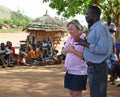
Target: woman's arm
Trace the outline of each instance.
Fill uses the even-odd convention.
[[[67,48],[67,52],[70,52],[77,56],[81,58],[83,58],[83,54],[74,49],[75,48],[71,45],[70,44]]]

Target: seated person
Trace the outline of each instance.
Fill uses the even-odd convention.
[[[111,77],[110,78],[112,79],[110,79],[112,83],[112,85],[115,85],[115,80],[119,77],[120,79],[120,62],[114,62],[111,68]],[[119,84],[119,86],[120,86],[120,85]]]
[[[10,42],[8,42],[6,47],[11,50],[12,50],[12,55],[14,59],[17,59],[18,58],[18,54],[15,53],[15,47],[12,46],[12,42],[8,41]]]
[[[23,65],[25,65],[25,58],[27,55],[26,50],[25,52],[26,48],[26,45],[25,44],[21,44],[20,46],[19,53],[18,64]]]
[[[36,47],[36,54],[39,58],[41,61],[43,56],[42,49],[42,43],[38,41]]]
[[[37,41],[35,36],[32,36],[32,38],[30,42],[31,45],[35,45],[34,44],[36,45]]]
[[[49,42],[45,40],[44,39],[42,46],[43,54],[43,58],[49,57],[50,54],[51,56],[52,46],[51,42]]]
[[[108,65],[108,69],[110,76],[110,80],[112,83],[113,86],[115,83],[115,79],[116,81],[117,77],[120,77],[120,62],[116,54],[114,53],[113,53],[110,58],[111,64],[112,65]]]
[[[28,35],[26,41],[26,46],[29,46],[31,41],[30,40],[30,35]]]
[[[1,43],[0,47],[1,45],[0,50],[0,58],[2,62],[2,67],[5,68],[6,66],[10,66],[11,67],[12,66],[10,62],[12,57],[12,51],[6,48],[4,43]]]
[[[34,60],[39,61],[41,60],[41,58],[40,54],[41,54],[39,49],[37,49],[35,43],[33,46],[32,44],[32,48],[28,53],[26,59],[26,63],[28,63],[32,64],[36,61]]]

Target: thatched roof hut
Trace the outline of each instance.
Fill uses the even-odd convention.
[[[51,40],[53,45],[58,44],[60,40],[60,39],[64,34],[66,31],[66,25],[64,25],[64,23],[57,18],[56,17],[54,18],[50,17],[47,13],[47,12],[46,10],[46,14],[39,18],[35,20],[30,24],[27,26],[26,26],[24,30],[26,30],[30,35],[31,36],[35,35],[34,36],[36,37],[37,41],[44,41],[49,36]]]

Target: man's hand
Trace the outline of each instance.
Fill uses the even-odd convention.
[[[87,41],[88,40],[84,40],[78,37],[78,38],[75,39],[75,42],[79,42],[75,45],[81,45],[89,48],[89,44],[90,45]]]

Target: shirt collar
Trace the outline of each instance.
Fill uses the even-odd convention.
[[[100,24],[100,20],[98,21],[91,26],[90,29],[91,31],[95,26],[96,28],[96,25]]]

